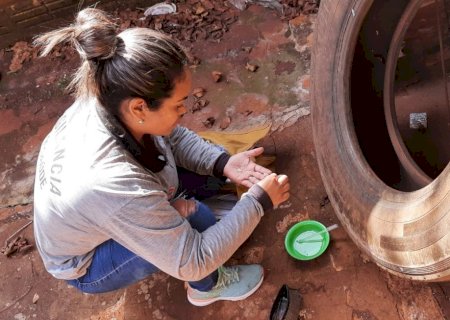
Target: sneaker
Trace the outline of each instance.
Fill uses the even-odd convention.
[[[199,291],[188,286],[187,296],[190,303],[196,306],[205,306],[217,301],[221,300],[236,301],[245,299],[256,291],[263,282],[264,274],[263,268],[260,265],[254,264],[252,265],[239,265],[231,267],[219,267],[218,272],[218,280],[216,285],[208,292]]]

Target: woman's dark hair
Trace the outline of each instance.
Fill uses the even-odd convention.
[[[140,97],[144,99],[150,109],[158,109],[162,100],[170,96],[176,81],[184,75],[184,69],[187,59],[186,55],[182,49],[173,39],[166,35],[147,28],[130,28],[116,35],[117,26],[112,17],[102,10],[89,8],[79,12],[73,25],[46,33],[35,38],[35,44],[43,47],[41,56],[48,55],[57,44],[68,42],[72,43],[82,58],[82,63],[68,88],[75,90],[77,98],[84,97],[97,97],[101,104],[113,114],[119,116],[119,105],[125,98]]]

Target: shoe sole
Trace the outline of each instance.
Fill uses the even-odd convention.
[[[253,289],[246,293],[245,295],[237,297],[223,298],[219,297],[213,298],[206,300],[197,300],[192,298],[188,295],[187,294],[188,301],[192,304],[196,306],[205,306],[213,303],[217,301],[237,301],[246,299],[248,297],[258,290],[262,283],[264,279],[264,273],[261,279],[256,285]]]

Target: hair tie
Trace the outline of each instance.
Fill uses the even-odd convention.
[[[118,38],[119,37],[115,36],[113,45],[111,47],[111,51],[106,55],[100,58],[100,60],[105,60],[109,59],[113,57],[117,49],[118,45]]]

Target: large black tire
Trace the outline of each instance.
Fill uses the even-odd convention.
[[[450,165],[446,166],[439,176],[428,184],[413,191],[399,191],[390,186],[390,180],[400,168],[386,128],[378,119],[384,118],[382,93],[384,77],[384,65],[392,35],[400,17],[410,0],[322,0],[317,21],[313,58],[312,115],[314,139],[318,161],[323,181],[336,214],[350,236],[360,249],[381,267],[401,277],[425,281],[450,281]],[[382,35],[381,40],[372,41],[374,32]],[[362,137],[357,134],[362,130],[373,133]],[[364,108],[355,108],[355,104],[364,104]],[[383,150],[382,157],[373,155]]]

